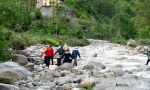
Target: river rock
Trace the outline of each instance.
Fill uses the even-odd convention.
[[[85,65],[83,68],[83,70],[93,70],[94,68],[94,66],[90,65]]]
[[[27,88],[33,89],[34,87],[32,83],[30,82],[31,83],[27,83]]]
[[[72,68],[73,68],[73,67],[72,63],[64,63],[63,65],[59,66],[59,69],[64,70],[68,70]]]
[[[114,70],[113,70],[115,75],[118,76],[123,76],[125,73],[122,68],[118,68]]]
[[[28,60],[26,56],[19,54],[14,54],[12,58],[12,62],[13,61],[19,64],[20,65],[24,66],[25,65],[28,63]]]
[[[80,83],[81,82],[81,78],[76,78],[72,81],[75,83]]]
[[[52,73],[47,72],[42,76],[41,76],[40,80],[45,81],[52,81],[50,82],[54,81],[54,75],[53,77]]]
[[[53,76],[56,77],[61,77],[61,75],[58,71],[54,71],[56,72],[53,72]]]
[[[34,70],[34,64],[32,63],[28,63],[28,64],[24,66],[27,70],[32,71]]]
[[[90,77],[89,77],[87,78],[86,78],[81,82],[79,86],[82,88],[88,88],[94,86],[96,82],[95,82],[94,78]]]
[[[9,84],[14,84],[15,82],[14,78],[8,77],[4,77],[0,76],[0,83]]]
[[[54,71],[58,69],[57,65],[50,65],[49,68],[49,70]]]
[[[67,75],[71,73],[70,71],[64,70],[65,71],[61,71],[60,73],[62,77]]]
[[[9,77],[15,79],[22,79],[22,77],[19,73],[12,71],[6,71],[0,74],[0,75],[4,77]]]
[[[0,83],[0,90],[20,90],[17,86],[6,84],[4,84]]]
[[[82,90],[79,88],[74,88],[71,90]]]
[[[56,86],[56,90],[64,90],[62,86]]]
[[[97,68],[105,69],[106,68],[105,65],[100,62],[95,61],[91,61],[86,64],[89,65],[96,67],[95,68],[99,67]]]
[[[71,84],[65,84],[62,86],[64,90],[71,90],[72,88]]]

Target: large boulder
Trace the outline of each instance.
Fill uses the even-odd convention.
[[[12,58],[12,62],[13,61],[19,64],[20,65],[24,66],[25,65],[28,63],[28,60],[26,56],[19,54],[14,54]]]
[[[20,90],[17,86],[5,84],[0,83],[0,90]]]
[[[95,61],[91,61],[87,63],[87,65],[94,66],[96,68],[106,69],[105,65],[103,63]]]
[[[79,86],[82,88],[88,88],[93,87],[96,83],[97,82],[93,79],[95,78],[89,77],[87,78],[86,78],[81,82]]]
[[[8,77],[16,79],[22,79],[22,77],[19,73],[12,71],[6,71],[0,74],[0,75],[4,77]]]
[[[9,84],[14,84],[15,82],[16,81],[12,78],[8,77],[4,77],[0,76],[0,83]]]
[[[4,62],[4,63],[0,63],[0,75],[2,75],[3,73],[7,72],[7,75],[8,73],[10,74],[11,73],[11,76],[15,75],[20,76],[18,74],[20,74],[21,75],[21,77],[32,77],[32,73],[24,68],[23,66],[18,65],[17,63],[14,62]],[[19,73],[17,74],[17,73]],[[11,72],[10,72],[11,71]],[[15,73],[16,72],[16,73]]]

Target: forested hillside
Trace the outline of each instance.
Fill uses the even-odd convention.
[[[138,43],[143,44],[150,44],[150,0],[63,0],[63,3],[54,7],[55,12],[53,12],[53,16],[43,16],[39,9],[35,7],[36,5],[36,0],[0,0],[0,53],[3,53],[3,56],[8,56],[5,53],[7,47],[11,47],[14,49],[22,49],[27,46],[32,45],[38,43],[50,43],[56,46],[62,43],[66,42],[70,45],[88,45],[86,38],[92,38],[112,41],[113,42],[120,43],[124,44],[128,39],[135,39]]]

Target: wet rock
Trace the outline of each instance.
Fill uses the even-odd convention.
[[[52,73],[46,72],[48,73],[46,73],[42,76],[41,76],[40,80],[45,81],[52,81],[50,82],[54,81],[54,77],[53,77]]]
[[[19,64],[20,65],[24,66],[25,65],[28,63],[28,60],[26,56],[19,54],[14,54],[12,58],[12,62],[13,61]]]
[[[113,67],[115,68],[122,68],[124,67],[120,64],[118,64]]]
[[[31,90],[29,88],[25,87],[23,88],[18,89],[20,90]]]
[[[50,65],[49,67],[49,71],[50,70],[54,71],[58,69],[59,68],[55,65]]]
[[[64,90],[62,86],[56,86],[56,90]]]
[[[106,69],[105,65],[100,62],[92,61],[88,62],[87,65],[95,66],[93,67],[96,68]]]
[[[76,78],[72,81],[75,83],[80,83],[81,82],[81,78]]]
[[[30,76],[28,77],[32,76],[32,73],[31,72],[27,70],[23,67],[14,62],[3,62],[5,63],[0,63],[0,67],[1,71],[0,69],[0,74],[7,71],[12,71],[18,73],[23,77],[27,77]]]
[[[79,88],[79,84],[77,83],[73,83],[71,84],[72,88]]]
[[[57,81],[56,84],[59,85],[63,85],[67,83],[68,82],[64,79],[61,79]]]
[[[122,60],[127,59],[125,56],[119,55],[120,56],[116,56],[115,59],[116,60]]]
[[[128,87],[130,86],[126,83],[116,83],[116,86],[124,87]]]
[[[61,77],[61,75],[58,71],[54,71],[56,72],[53,72],[53,76],[56,77]]]
[[[28,63],[28,64],[24,66],[27,70],[32,71],[34,70],[34,64],[32,63]]]
[[[72,88],[71,84],[65,84],[62,86],[64,90],[71,90]]]
[[[79,70],[76,68],[71,68],[71,73],[77,73]]]
[[[108,90],[104,88],[102,88],[104,87],[100,84],[101,85],[97,84],[96,85],[93,89],[94,90]]]
[[[4,77],[0,76],[0,83],[9,84],[14,84],[15,82],[14,78],[8,77]]]
[[[64,70],[68,70],[72,68],[73,68],[73,67],[72,63],[64,63],[63,65],[59,66],[59,69]]]
[[[6,71],[0,74],[0,75],[4,77],[9,77],[15,79],[22,79],[22,77],[19,73],[12,71]]]
[[[0,90],[19,90],[19,88],[18,87],[13,85],[5,84],[0,83]]]
[[[81,82],[79,86],[82,88],[86,88],[94,86],[96,82],[95,82],[94,78],[90,77],[89,77],[87,78],[86,78]]]
[[[33,89],[34,87],[32,83],[30,82],[31,83],[27,83],[27,88],[29,88]]]
[[[83,67],[83,70],[93,70],[94,68],[95,67],[91,65],[87,65]]]
[[[122,68],[118,68],[118,69],[113,70],[115,75],[118,76],[123,76],[125,73]]]
[[[72,72],[68,71],[64,70],[65,71],[61,71],[60,73],[62,77],[67,75],[71,73]]]
[[[93,56],[93,57],[97,57],[97,56],[96,52]]]
[[[79,88],[74,88],[71,90],[82,90]]]
[[[41,86],[36,89],[37,90],[51,90],[51,87],[49,86]]]
[[[32,84],[34,87],[39,86],[42,84],[39,82],[32,82]]]

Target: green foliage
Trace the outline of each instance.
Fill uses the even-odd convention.
[[[50,38],[47,38],[45,42],[46,44],[50,44],[54,46],[59,46],[60,45],[58,41],[55,40]]]
[[[35,12],[35,19],[42,19],[42,15],[40,11],[40,9],[36,9]]]
[[[150,38],[147,38],[143,39],[138,39],[137,42],[142,45],[150,45]]]
[[[120,44],[126,45],[127,41],[127,40],[120,38],[113,38],[109,40],[110,42]]]
[[[4,62],[5,61],[9,60],[11,56],[10,53],[11,52],[7,49],[11,48],[9,46],[9,38],[10,40],[9,36],[11,36],[11,32],[10,32],[5,28],[1,26],[0,27],[0,61]]]

